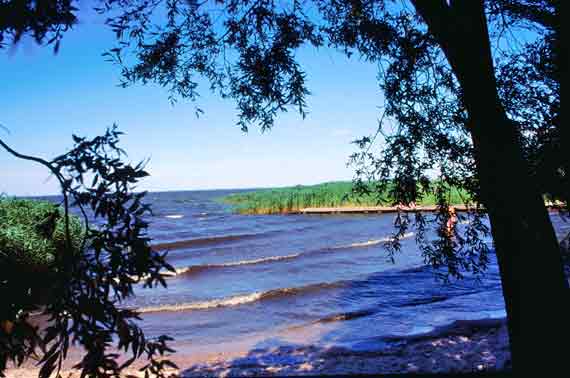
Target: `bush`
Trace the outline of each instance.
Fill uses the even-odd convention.
[[[56,205],[47,201],[14,199],[0,199],[0,262],[1,270],[10,270],[12,274],[16,272],[48,272],[55,268],[54,263],[57,254],[65,251],[65,217],[62,209]],[[84,231],[79,218],[71,215],[69,225],[72,247],[72,251],[78,251],[82,243]]]

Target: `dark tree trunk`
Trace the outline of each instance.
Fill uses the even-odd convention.
[[[554,20],[554,44],[553,49],[555,66],[554,69],[555,78],[560,85],[560,98],[564,97],[562,92],[565,87],[565,93],[567,93],[568,86],[567,86],[569,74],[568,70],[569,52],[567,43],[568,39],[568,26],[562,24],[562,13],[568,14],[563,8],[568,6],[568,2],[558,1],[554,1],[556,13]],[[561,105],[558,117],[558,122],[557,126],[561,137],[561,144],[562,162],[565,173],[563,185],[563,199],[566,201],[567,207],[570,207],[570,127],[564,123],[565,119],[564,113],[567,113]]]
[[[451,1],[449,6],[445,1],[414,0],[415,6],[440,44],[462,87],[464,102],[469,114],[471,133],[476,153],[476,160],[483,201],[488,212],[499,265],[506,308],[513,365],[515,371],[547,370],[562,366],[562,348],[555,345],[556,336],[567,330],[563,316],[566,303],[567,283],[564,276],[559,246],[539,189],[530,176],[527,164],[524,160],[517,127],[507,116],[498,96],[490,48],[487,26],[482,1]]]

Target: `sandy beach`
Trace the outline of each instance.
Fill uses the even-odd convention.
[[[442,282],[436,279],[433,269],[427,266],[411,231],[402,240],[402,251],[393,262],[388,260],[383,243],[393,230],[393,217],[389,215],[273,216],[246,217],[232,212],[215,200],[220,192],[153,194],[152,202],[157,210],[152,236],[154,245],[169,250],[169,260],[178,273],[168,278],[168,289],[136,287],[134,296],[122,305],[138,309],[143,314],[139,326],[149,338],[164,334],[175,337],[171,345],[177,352],[169,357],[180,368],[170,373],[174,377],[276,376],[483,372],[509,369],[509,352],[500,275],[494,252],[489,253],[490,263],[482,277],[467,275],[461,280]],[[83,351],[73,346],[63,368],[63,378],[80,377],[72,368],[80,359]],[[9,378],[37,377],[39,368],[29,361],[24,366],[6,371]],[[136,371],[147,362],[141,359],[124,374],[141,375]],[[121,355],[120,361],[131,356]]]
[[[437,329],[432,332],[404,339],[392,339],[388,347],[375,351],[364,351],[360,352],[337,347],[325,348],[310,346],[285,346],[263,349],[235,349],[217,353],[188,355],[184,353],[174,354],[171,359],[176,362],[180,369],[171,372],[171,377],[293,376],[308,375],[382,374],[405,373],[448,373],[510,370],[510,355],[508,347],[508,335],[504,319],[488,319],[476,321],[459,321],[448,327]],[[7,370],[7,378],[28,378],[37,377],[38,369],[28,367]],[[68,370],[62,376],[66,378],[74,378],[80,376],[76,372]],[[130,369],[126,374],[139,375],[135,369]]]

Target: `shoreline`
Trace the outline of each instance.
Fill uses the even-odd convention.
[[[360,207],[352,206],[328,207],[316,207],[304,208],[283,213],[286,214],[356,214],[379,213],[394,213],[399,211],[408,212],[434,212],[438,210],[437,206],[433,205],[419,205],[414,207],[400,206],[364,206]],[[452,208],[456,211],[464,212],[476,208],[463,205],[451,205],[450,208]]]
[[[245,342],[239,347],[218,352],[190,353],[192,354],[178,353],[171,356],[171,360],[179,366],[179,370],[170,371],[170,377],[249,377],[272,376],[383,374],[497,372],[510,370],[510,355],[505,318],[495,319],[490,318],[478,320],[461,320],[426,333],[404,337],[393,337],[384,349],[372,350],[353,350],[337,346],[323,347],[305,344],[267,348],[253,348]],[[6,370],[7,378],[37,378],[38,369],[29,367]],[[137,370],[145,361],[139,361],[125,372],[125,376],[129,374],[142,377]],[[62,375],[67,378],[76,378],[80,375],[75,371],[67,370]]]
[[[290,347],[286,346],[264,349],[253,349],[246,355],[232,359],[222,358],[215,359],[181,370],[182,377],[285,376],[307,376],[375,374],[448,373],[489,372],[510,370],[510,356],[506,320],[502,318],[465,321],[457,321],[449,325],[437,328],[429,332],[407,337],[393,337],[387,347],[376,350],[354,350],[335,346],[324,348],[311,345]]]
[[[318,214],[322,215],[327,214],[384,214],[402,212],[406,213],[423,212],[437,212],[439,208],[435,205],[418,205],[413,207],[403,206],[347,206],[325,207],[310,207],[288,210],[284,209],[279,211],[264,208],[252,210],[247,209],[242,211],[238,210],[238,213],[242,215],[305,215]],[[449,207],[458,212],[478,211],[485,212],[483,207],[469,206],[465,205],[454,204]],[[545,206],[549,212],[556,212],[560,210],[560,206],[556,205],[550,205],[546,204]]]

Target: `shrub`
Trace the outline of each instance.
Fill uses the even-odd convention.
[[[29,272],[46,272],[55,268],[54,264],[57,254],[65,250],[66,237],[64,212],[60,207],[47,201],[0,198],[0,262],[1,270],[10,270],[12,274],[16,272],[22,273]],[[73,252],[81,248],[84,232],[83,227],[78,217],[70,216],[69,227]]]

